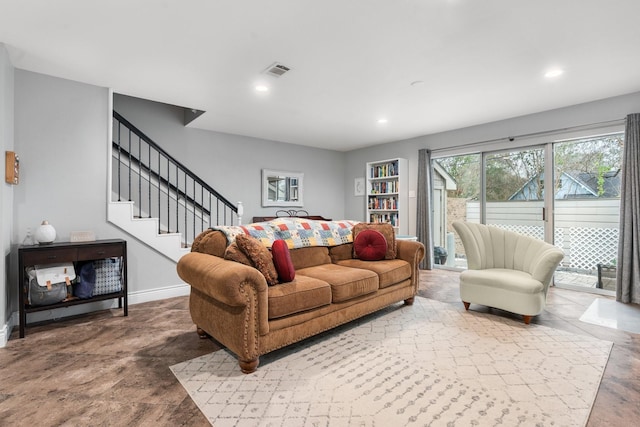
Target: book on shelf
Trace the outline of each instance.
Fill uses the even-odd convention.
[[[407,189],[409,188],[408,181],[408,160],[401,158],[390,159],[367,162],[365,175],[367,183],[366,189],[367,193],[365,202],[366,214],[365,218],[370,222],[388,223],[392,225],[398,234],[408,234],[408,211],[409,203]]]
[[[391,177],[397,175],[398,167],[398,162],[396,161],[387,163],[373,166],[370,170],[370,177],[373,178]]]
[[[380,194],[397,193],[399,190],[399,186],[397,181],[382,181],[376,182],[371,183],[371,193],[376,194]]]
[[[369,197],[368,204],[368,209],[373,210],[398,210],[398,205],[396,197],[377,197],[373,196]]]
[[[369,218],[369,222],[378,223],[390,223],[393,227],[397,227],[399,222],[397,213],[372,213]]]

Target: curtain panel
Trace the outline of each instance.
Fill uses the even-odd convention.
[[[432,188],[433,178],[431,164],[431,152],[427,149],[420,149],[418,159],[417,211],[417,238],[425,247],[425,256],[420,265],[420,269],[433,269],[433,242],[432,221],[433,199]]]
[[[626,121],[625,136],[622,165],[620,208],[620,228],[618,254],[616,297],[619,302],[640,304],[640,172],[640,113],[627,115]]]

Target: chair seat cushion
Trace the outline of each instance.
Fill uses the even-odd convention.
[[[493,268],[495,269],[467,270],[461,273],[460,278],[460,286],[482,286],[526,294],[535,294],[543,292],[544,288],[542,283],[532,278],[530,274],[522,271],[509,269]]]

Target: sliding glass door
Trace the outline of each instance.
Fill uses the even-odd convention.
[[[448,253],[446,266],[466,269],[466,259],[463,246],[452,230],[451,223],[456,220],[484,223],[544,240],[563,249],[566,254],[554,277],[554,283],[558,286],[609,294],[615,290],[619,222],[621,157],[624,133],[606,135],[551,142],[539,146],[440,158],[434,160],[434,178],[438,212],[434,219],[434,230],[438,230],[435,245],[444,247]]]
[[[484,223],[534,237],[545,241],[544,223],[545,201],[544,195],[545,189],[545,157],[544,146],[525,149],[491,153],[486,153],[484,157],[485,190]]]
[[[433,222],[434,236],[434,246],[439,248],[438,253],[446,253],[446,261],[440,263],[450,267],[466,269],[467,265],[464,248],[460,239],[453,229],[452,223],[456,221],[465,221],[480,222],[480,193],[482,162],[480,153],[442,158],[433,161],[433,174],[434,212]]]
[[[554,186],[555,190],[554,229],[557,245],[563,248],[566,255],[555,276],[556,286],[581,290],[590,289],[605,293],[615,292],[615,283],[618,243],[622,149],[623,145],[623,133],[557,142],[554,145]]]

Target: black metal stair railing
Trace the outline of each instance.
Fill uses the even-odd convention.
[[[113,110],[113,145],[112,196],[118,201],[133,201],[139,218],[159,218],[158,233],[181,233],[183,246],[188,246],[199,233],[214,225],[233,225],[238,221],[237,208],[229,201],[173,157],[118,113]]]

